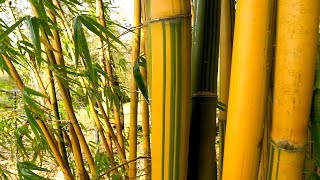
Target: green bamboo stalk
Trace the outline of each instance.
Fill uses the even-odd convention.
[[[217,179],[217,172],[215,146],[216,124],[217,87],[217,76],[218,68],[219,48],[220,26],[220,0],[213,1],[209,0],[195,0],[195,16],[196,16],[193,36],[192,59],[192,80],[191,84],[192,90],[192,112],[189,145],[188,180],[197,179],[201,180],[210,179]]]

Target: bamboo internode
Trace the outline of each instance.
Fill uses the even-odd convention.
[[[230,86],[228,107],[228,111],[227,115],[228,119],[226,131],[225,150],[224,155],[222,180],[244,179],[245,180],[256,180],[258,176],[259,163],[262,144],[263,132],[263,126],[265,118],[267,90],[267,52],[269,41],[268,28],[269,28],[271,8],[271,1],[267,0],[242,0],[237,2],[237,12],[235,24],[235,29],[232,59]]]
[[[307,134],[310,111],[311,107],[316,57],[316,52],[318,36],[320,3],[318,0],[287,0],[278,2],[276,46],[274,85],[273,114],[271,132],[271,139],[272,145],[271,149],[269,173],[268,175],[270,179],[302,179],[304,168],[304,160],[307,141]]]

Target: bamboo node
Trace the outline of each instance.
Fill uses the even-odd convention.
[[[305,151],[305,150],[307,147],[307,145],[302,146],[298,146],[291,142],[292,141],[286,140],[281,140],[277,142],[275,142],[271,139],[269,139],[270,142],[272,146],[273,146],[279,149],[280,150],[288,152],[301,152]]]
[[[174,20],[182,18],[187,18],[191,17],[191,14],[189,13],[185,14],[180,14],[176,16],[166,17],[151,19],[149,20],[149,24],[152,23],[156,22],[160,22]]]
[[[212,92],[202,91],[200,91],[195,93],[194,92],[193,97],[204,97],[202,96],[211,97],[217,97],[217,94]]]

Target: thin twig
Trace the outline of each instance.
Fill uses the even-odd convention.
[[[117,169],[120,167],[121,167],[134,161],[136,161],[140,159],[151,159],[151,157],[141,156],[139,157],[138,157],[134,159],[128,161],[124,163],[113,168],[109,170],[104,173],[103,173],[98,177],[102,177],[107,174],[108,174]]]

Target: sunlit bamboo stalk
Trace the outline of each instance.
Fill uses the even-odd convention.
[[[121,159],[124,164],[126,161],[126,159],[124,153],[120,144],[118,141],[117,137],[114,132],[110,122],[109,118],[106,113],[101,102],[98,98],[95,98],[95,99],[97,103],[103,119],[104,119],[106,125],[109,130],[111,137],[114,142],[115,145],[117,149]],[[126,170],[128,170],[129,166],[127,164],[124,166]]]
[[[286,179],[295,180],[302,179],[304,168],[304,163],[307,141],[307,132],[312,100],[312,96],[314,81],[315,67],[319,26],[320,1],[316,0],[286,0],[282,1],[278,1],[277,28],[276,37],[276,51],[275,62],[274,85],[273,113],[271,131],[271,148],[268,175],[268,179]]]
[[[228,102],[227,122],[222,178],[224,180],[242,179],[251,180],[256,180],[258,177],[259,166],[263,139],[263,130],[266,112],[267,96],[268,84],[267,80],[268,70],[268,48],[271,41],[269,25],[272,21],[270,16],[272,11],[272,4],[270,0],[241,0],[237,2],[237,8],[233,46],[231,74],[229,95]]]
[[[138,90],[137,85],[134,78],[133,72],[133,70],[131,74],[130,103],[130,119],[129,140],[129,160],[135,159],[137,156],[137,131],[138,109]],[[131,62],[132,68],[138,59],[140,54],[140,33],[141,29],[139,28],[133,31],[132,44],[132,64]],[[134,27],[140,25],[141,21],[141,1],[139,0],[134,0],[134,18],[133,25]],[[132,161],[134,162],[129,163],[129,178],[134,179],[136,176],[136,161]]]
[[[108,74],[109,82],[108,83],[111,88],[115,98],[118,98],[116,93],[114,93],[115,81],[114,75],[111,64],[111,61],[110,46],[106,44],[106,48],[103,49],[103,53],[100,54],[103,56],[100,56],[104,69],[107,73]],[[125,155],[125,149],[123,133],[123,123],[121,120],[121,116],[120,109],[123,106],[119,107],[117,107],[114,102],[112,108],[113,109],[113,113],[117,131],[117,135],[118,141],[120,145],[124,155]],[[98,18],[97,18],[99,23],[104,27],[106,27],[105,20],[105,18],[103,4],[102,0],[97,0],[96,2],[97,6],[96,10],[97,12]],[[108,41],[108,37],[103,33],[103,34],[106,38]],[[102,45],[105,46],[105,45],[101,40]],[[111,142],[110,144],[110,148],[112,146]]]
[[[69,180],[73,180],[73,177],[70,169],[65,162],[62,157],[57,146],[56,142],[51,135],[48,129],[43,121],[39,119],[37,119],[37,121],[41,129],[45,135],[47,141],[49,146],[53,153],[56,159],[56,160],[60,167],[64,175],[65,179]],[[8,57],[2,54],[2,56],[6,63],[9,68],[11,76],[12,76],[21,92],[24,92],[24,84],[19,75],[16,69]]]
[[[151,77],[151,94],[151,106],[152,128],[152,179],[156,180],[161,179],[172,180],[170,179],[180,180],[185,180],[187,177],[188,151],[188,147],[190,112],[190,63],[191,41],[191,25],[190,4],[189,0],[155,0],[149,2],[150,15],[148,39],[148,57]]]

